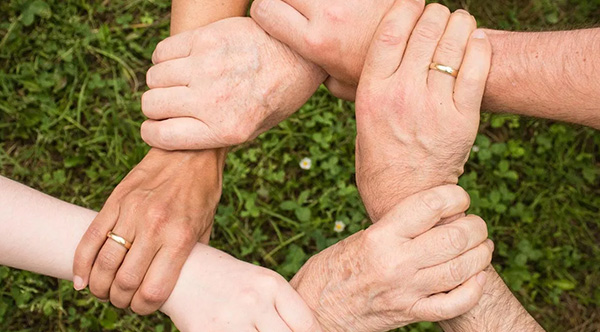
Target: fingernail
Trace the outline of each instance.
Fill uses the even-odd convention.
[[[483,30],[479,29],[478,29],[474,31],[472,35],[472,38],[477,39],[484,39],[486,38],[486,34]]]
[[[98,299],[99,302],[103,303],[107,303],[109,301],[106,299]]]
[[[85,288],[85,285],[83,279],[79,276],[74,276],[73,281],[73,285],[75,290],[79,291]]]
[[[482,271],[482,272],[479,273],[476,278],[477,282],[483,287],[485,285],[487,278],[487,277],[486,273]]]

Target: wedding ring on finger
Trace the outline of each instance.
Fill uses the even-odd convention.
[[[119,244],[125,248],[127,250],[131,249],[132,243],[126,240],[122,237],[113,233],[114,232],[110,231],[107,234],[107,238],[108,238]]]
[[[444,65],[433,62],[430,66],[429,65],[430,70],[435,70],[442,73],[447,74],[455,78],[458,76],[458,69],[455,69],[449,66]]]

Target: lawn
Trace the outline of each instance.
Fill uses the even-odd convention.
[[[144,78],[154,46],[168,34],[169,0],[92,1],[74,0],[7,0],[0,2],[0,174],[19,181],[61,199],[98,210],[111,191],[148,150],[140,138],[139,126],[142,121],[139,99],[145,88]],[[493,263],[527,309],[550,331],[600,331],[600,133],[582,127],[513,116],[484,114],[476,144],[460,184],[472,194],[472,212],[482,215],[489,225],[490,235],[497,245]],[[369,225],[354,182],[354,130],[353,104],[336,100],[323,87],[296,115],[253,142],[235,149],[228,157],[223,196],[216,218],[213,245],[238,257],[276,270],[290,278],[310,255]],[[96,301],[88,292],[74,293],[70,283],[0,266],[0,331],[174,331],[171,322],[162,314],[141,317]],[[455,9],[465,7],[477,17],[481,26],[510,30],[534,30],[590,27],[600,23],[600,0],[465,0],[441,2]],[[434,324],[424,323],[407,327],[402,331],[438,331]],[[313,159],[310,171],[301,169],[298,162],[306,157]],[[342,233],[333,232],[337,220],[348,225]]]

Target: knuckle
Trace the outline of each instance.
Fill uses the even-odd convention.
[[[445,58],[456,57],[463,54],[464,48],[455,40],[443,40],[439,43],[438,48],[438,52],[444,56]]]
[[[446,230],[446,235],[447,241],[449,248],[452,252],[460,253],[460,252],[464,251],[468,244],[468,239],[463,229],[459,227],[453,226],[448,226]]]
[[[128,271],[119,272],[115,280],[115,284],[120,290],[127,291],[133,291],[137,290],[142,281],[142,279],[139,275],[132,273]]]
[[[441,195],[441,194],[435,190],[433,191],[428,191],[424,193],[421,197],[421,200],[424,206],[428,209],[433,212],[441,212],[443,209],[445,205],[445,201]]]
[[[325,35],[319,32],[314,32],[310,33],[306,33],[304,37],[304,41],[307,47],[313,52],[322,52],[327,50],[331,47],[329,38]]]
[[[350,12],[346,6],[336,5],[331,5],[325,7],[323,12],[324,16],[329,22],[337,24],[343,23],[349,21]]]
[[[453,285],[459,284],[465,281],[466,277],[466,272],[465,274],[466,269],[464,268],[463,264],[456,259],[452,260],[448,263],[448,275],[450,279],[449,280]]]
[[[472,226],[477,232],[477,234],[481,234],[483,239],[488,237],[488,231],[486,222],[480,217],[476,215],[470,215],[468,218],[471,220]]]
[[[101,241],[105,239],[107,235],[101,228],[96,225],[92,224],[91,224],[87,230],[86,233],[87,238],[92,241]]]
[[[121,257],[115,253],[110,251],[105,251],[107,252],[102,252],[99,256],[97,260],[98,268],[103,271],[108,271],[116,269],[120,265],[121,261]]]
[[[260,283],[261,287],[266,290],[270,290],[275,291],[279,289],[280,287],[284,285],[285,281],[279,274],[271,272],[265,272],[261,278]]]
[[[381,31],[379,35],[378,34],[378,39],[381,43],[392,46],[401,44],[408,39],[408,35],[403,30],[396,20],[392,19],[389,19],[382,23]]]
[[[251,288],[247,288],[242,290],[238,296],[240,303],[241,304],[246,307],[253,308],[260,304],[261,294],[256,290]]]
[[[437,26],[437,23],[432,21],[427,21],[420,24],[416,27],[413,33],[420,39],[427,41],[433,41],[438,39],[440,35],[440,32]]]
[[[140,294],[139,294],[142,301],[148,304],[152,304],[154,305],[163,303],[168,298],[168,294],[165,288],[159,285],[145,285],[147,286],[142,286],[140,290],[139,289]]]

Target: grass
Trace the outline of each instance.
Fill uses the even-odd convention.
[[[139,1],[13,0],[0,2],[0,173],[64,200],[98,210],[111,191],[147,151],[138,134],[142,118],[138,99],[144,90],[144,74],[150,64],[150,55],[157,42],[168,35],[169,0]],[[484,115],[476,145],[461,183],[473,196],[472,211],[488,220],[491,237],[496,242],[495,266],[525,306],[550,331],[600,331],[600,134],[587,128],[505,115]],[[352,104],[334,99],[322,88],[296,115],[250,144],[235,150],[228,158],[223,198],[216,219],[214,245],[244,260],[263,265],[290,277],[310,255],[369,225],[354,184],[353,149],[355,123]],[[131,331],[173,331],[173,326],[163,314],[140,317],[95,301],[91,296],[74,292],[68,283],[0,266],[0,331],[91,331],[108,330]],[[441,2],[454,9],[463,7],[471,11],[485,27],[513,30],[532,30],[589,27],[600,23],[600,0],[465,0]],[[406,328],[402,331],[436,331],[434,324],[423,323]],[[297,164],[304,157],[312,158],[314,168],[305,172]],[[342,235],[332,231],[335,220],[343,220],[348,226]]]

